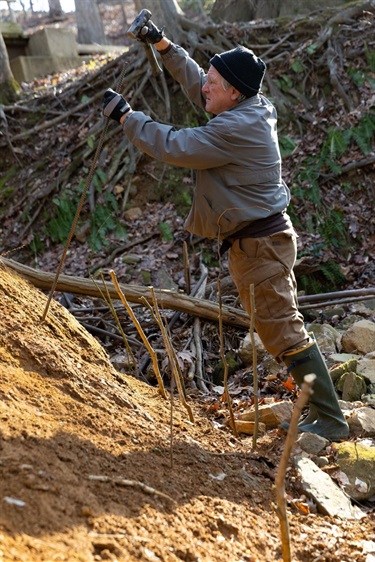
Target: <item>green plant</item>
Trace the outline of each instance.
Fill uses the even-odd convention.
[[[35,233],[33,239],[30,243],[29,246],[34,255],[37,255],[43,252],[45,248],[43,243],[39,235],[39,234]]]
[[[313,294],[334,291],[341,287],[343,283],[345,283],[346,279],[341,270],[339,265],[335,261],[330,259],[325,262],[321,263],[319,271],[308,275],[303,275],[297,279],[298,290],[302,290],[308,294]]]
[[[127,233],[126,228],[118,221],[118,203],[116,198],[112,192],[103,189],[107,181],[107,176],[104,171],[99,168],[95,171],[92,181],[96,191],[97,199],[94,211],[91,215],[90,220],[90,225],[89,246],[94,250],[99,250],[107,244],[107,236],[109,232],[114,232],[117,238],[122,239],[126,239]]]
[[[354,140],[363,153],[366,154],[372,152],[373,148],[375,133],[375,109],[373,111],[365,115],[358,124],[352,131],[352,135]]]
[[[354,142],[365,155],[372,151],[375,134],[375,111],[370,111],[361,118],[357,125],[349,129],[330,128],[318,154],[314,156],[310,156],[300,163],[296,176],[292,179],[292,190],[295,201],[290,206],[290,213],[297,226],[300,222],[298,216],[298,200],[308,200],[314,205],[316,212],[308,218],[304,225],[310,232],[317,230],[322,236],[325,242],[337,248],[341,248],[347,244],[349,239],[343,213],[337,209],[327,209],[321,199],[320,182],[322,176],[331,174],[336,175],[340,174],[341,166],[339,159],[351,148]],[[350,189],[347,183],[342,186],[347,193]]]
[[[77,195],[67,190],[63,193],[63,197],[60,199],[55,198],[51,201],[55,206],[55,211],[52,218],[46,223],[46,234],[51,238],[53,242],[63,243],[67,240],[74,218],[78,204]]]
[[[355,85],[359,88],[364,86],[368,77],[367,73],[360,69],[352,68],[347,68],[347,73]]]
[[[192,202],[192,197],[190,191],[187,189],[182,188],[176,192],[174,198],[174,202],[176,206],[177,213],[181,216],[183,216],[187,214],[191,206]]]
[[[316,205],[320,204],[320,192],[318,180],[319,176],[319,163],[315,157],[309,157],[301,163],[298,169],[299,171],[293,183],[297,186],[294,193],[298,199],[302,199],[306,198]]]
[[[18,172],[19,171],[16,166],[13,165],[8,169],[4,175],[0,176],[0,190],[2,191],[8,181],[12,179]]]
[[[373,89],[375,86],[375,79],[369,74],[375,72],[375,50],[367,50],[366,53],[366,61],[369,69],[364,70],[350,67],[346,70],[350,78],[357,87],[362,87],[368,82]]]
[[[162,236],[162,240],[165,242],[168,242],[173,240],[173,233],[171,227],[168,223],[164,222],[158,223],[158,227],[160,231]]]
[[[296,73],[298,73],[303,72],[304,68],[304,67],[300,59],[296,59],[292,62],[291,66],[292,70]]]
[[[280,136],[279,138],[279,142],[280,150],[282,158],[285,158],[293,154],[294,151],[297,145],[296,141],[292,138],[288,136]]]
[[[321,223],[319,226],[319,231],[325,241],[329,241],[330,245],[338,249],[345,247],[347,247],[348,241],[348,237],[347,226],[345,220],[345,216],[343,212],[337,209],[334,209],[324,213]]]
[[[294,80],[287,75],[286,74],[275,80],[276,83],[280,90],[287,93],[293,86],[294,88]]]
[[[216,250],[216,244],[214,244],[212,248],[213,249],[207,248],[203,248],[202,251],[202,260],[205,265],[209,268],[216,267],[218,267],[219,263],[218,254]]]
[[[310,55],[314,54],[318,47],[318,43],[312,43],[306,48],[306,52]]]
[[[13,166],[8,169],[4,175],[0,176],[0,205],[4,205],[5,208],[16,190],[15,186],[7,184],[18,172],[17,167]]]
[[[119,219],[119,210],[117,200],[111,191],[103,189],[107,181],[107,176],[99,167],[94,173],[92,182],[96,197],[94,210],[90,216],[90,222],[89,245],[92,250],[97,251],[101,249],[107,242],[108,233],[113,233],[118,240],[122,240],[126,239],[127,233],[126,229]],[[81,180],[76,190],[65,190],[61,198],[54,198],[53,201],[55,208],[52,218],[48,221],[46,229],[47,235],[51,237],[52,241],[62,243],[66,242],[69,235],[85,184],[85,180]],[[79,219],[78,225],[82,222]]]
[[[366,51],[366,60],[369,66],[371,72],[374,73],[375,71],[375,50],[370,50]]]

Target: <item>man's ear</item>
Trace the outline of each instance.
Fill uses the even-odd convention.
[[[236,101],[241,97],[241,94],[236,88],[232,87],[231,98],[231,100]]]

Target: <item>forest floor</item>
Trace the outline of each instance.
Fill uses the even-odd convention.
[[[193,424],[177,397],[172,400],[162,398],[157,389],[114,369],[102,347],[59,303],[53,301],[46,319],[42,321],[47,297],[3,266],[0,266],[0,391],[1,398],[0,481],[0,561],[5,562],[90,562],[96,560],[128,561],[245,562],[274,562],[282,560],[279,524],[275,509],[275,478],[286,435],[274,429],[259,438],[254,449],[251,435],[235,438],[229,427],[216,423],[204,398],[189,400],[194,419]],[[290,467],[285,478],[293,561],[370,562],[367,545],[375,540],[373,515],[369,513],[358,520],[344,520],[323,515],[301,494],[294,469]],[[325,453],[334,465],[334,453],[329,445]]]
[[[252,436],[236,436],[222,421],[228,416],[227,407],[218,394],[188,396],[194,419],[193,424],[178,397],[163,399],[156,387],[116,369],[108,356],[115,346],[104,337],[100,343],[58,302],[53,299],[47,319],[42,322],[47,296],[4,267],[0,261],[0,503],[0,562],[88,562],[104,560],[156,562],[281,562],[281,536],[275,506],[275,480],[286,435],[277,429],[260,436],[254,449]],[[137,174],[137,192],[131,202],[133,210],[141,209],[141,215],[128,216],[126,249],[108,261],[108,247],[92,254],[77,238],[72,241],[64,272],[84,276],[92,265],[114,269],[122,282],[160,286],[172,281],[178,289],[185,290],[182,267],[183,220],[172,204],[153,198],[156,190],[155,170],[145,158]],[[298,476],[291,464],[285,477],[292,552],[294,562],[374,562],[368,544],[375,540],[373,512],[363,509],[364,518],[348,520],[326,516],[301,492]],[[0,224],[5,257],[13,257],[19,244],[26,245],[33,237],[22,227],[26,220],[23,207],[29,207],[27,196],[46,207],[55,194],[46,188],[58,183],[65,159],[63,147],[79,143],[80,121],[67,123],[16,143],[15,155],[23,161],[16,191],[10,202],[15,207]],[[343,194],[338,185],[324,191],[324,197],[342,203],[350,232],[363,237],[353,254],[338,256],[343,264],[348,288],[361,288],[373,284],[373,263],[369,257],[375,244],[372,225],[370,181],[374,166],[360,177],[355,197]],[[61,254],[63,244],[47,245],[43,255],[35,255],[32,265],[55,273]],[[219,360],[217,328],[206,322],[202,336],[207,346],[206,369]],[[122,44],[124,37],[120,15],[108,7],[107,33],[113,44]],[[225,329],[226,346],[236,349],[246,331]],[[300,250],[319,244],[319,238],[301,231],[299,240]],[[207,250],[202,240],[193,262],[195,275],[199,277],[201,254]],[[46,156],[40,180],[31,179],[31,168]],[[23,118],[8,116],[12,134],[25,126]],[[176,236],[166,242],[158,227],[167,223]],[[302,142],[314,151],[320,135],[315,132]],[[335,450],[329,445],[323,453],[330,460],[327,471],[335,465]],[[186,339],[184,323],[174,330],[176,338]],[[209,281],[217,279],[218,269],[210,266]],[[283,391],[276,386],[268,389],[278,399]],[[44,18],[37,18],[30,26],[44,25]],[[48,80],[48,91],[54,88],[54,76]],[[31,218],[44,216],[32,208]],[[27,89],[44,87],[42,80]],[[73,305],[88,304],[82,299],[75,299]],[[72,99],[64,98],[64,104],[77,103]],[[325,118],[333,111],[329,106],[324,112]],[[293,164],[285,163],[287,176]],[[40,102],[48,104],[52,98],[47,96]],[[129,3],[128,20],[134,16]],[[301,452],[296,444],[292,456]],[[40,224],[32,232],[43,232]],[[99,110],[92,110],[95,122]],[[103,328],[103,316],[96,323]],[[125,329],[131,336],[134,326]],[[123,256],[137,260],[124,262]],[[350,304],[344,313],[351,314]],[[88,134],[83,124],[82,135]]]

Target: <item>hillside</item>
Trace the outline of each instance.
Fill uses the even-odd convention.
[[[242,435],[238,440],[230,430],[210,420],[208,400],[189,400],[195,418],[192,424],[177,398],[172,403],[162,398],[156,389],[115,370],[102,348],[60,304],[53,302],[45,322],[41,321],[47,297],[0,264],[0,403],[2,423],[0,445],[0,495],[2,506],[0,517],[0,551],[3,562],[50,562],[57,559],[72,562],[107,560],[126,562],[133,560],[152,561],[225,562],[229,561],[268,562],[281,560],[279,525],[274,508],[274,480],[285,438],[276,428],[258,439],[257,449],[252,450],[252,437]],[[368,561],[365,541],[374,540],[372,515],[358,520],[343,520],[318,514],[301,494],[293,470],[287,476],[288,509],[294,560],[304,562],[317,559],[328,562]],[[329,446],[324,453],[334,462],[334,455]]]
[[[66,271],[75,274],[99,269],[105,258],[117,256],[120,248],[136,247],[141,259],[138,266],[129,272],[116,262],[122,273],[136,283],[142,281],[141,270],[151,272],[151,280],[157,287],[161,280],[154,279],[147,258],[158,251],[160,243],[169,242],[171,254],[177,254],[179,263],[167,262],[174,283],[180,285],[179,270],[183,240],[187,241],[189,253],[195,261],[201,247],[206,265],[216,263],[216,249],[210,241],[190,239],[183,229],[183,222],[190,205],[194,180],[192,171],[164,166],[135,151],[112,122],[107,126],[101,115],[102,96],[107,87],[120,88],[134,108],[144,110],[160,120],[178,127],[204,123],[208,116],[194,110],[167,73],[154,78],[142,49],[132,44],[120,57],[100,55],[87,60],[82,67],[22,85],[24,93],[18,103],[3,109],[4,134],[0,137],[1,157],[0,210],[2,221],[0,251],[29,264],[53,270],[61,247],[65,242],[90,171],[94,171],[90,188],[81,212],[72,247],[76,259],[67,261]],[[375,9],[372,2],[356,2],[334,9],[318,10],[313,14],[278,21],[209,25],[196,21],[181,21],[182,44],[205,67],[212,53],[238,43],[249,45],[267,62],[268,71],[262,90],[276,105],[279,115],[279,136],[283,159],[283,175],[291,190],[292,200],[289,210],[299,234],[299,256],[311,259],[318,271],[299,281],[300,289],[315,292],[368,286],[374,278],[374,221],[373,212],[375,163],[374,148],[375,131],[374,100],[375,71],[372,35]],[[129,42],[112,9],[108,11],[107,33],[116,44]],[[123,86],[118,85],[123,74]]]
[[[132,365],[108,298],[57,291],[44,321],[47,291],[38,290],[6,266],[5,257],[52,274],[56,272],[91,166],[96,168],[63,269],[64,274],[83,277],[94,284],[114,270],[122,284],[169,289],[174,296],[195,294],[217,304],[219,277],[223,304],[241,310],[234,287],[229,283],[226,258],[218,262],[215,242],[191,238],[182,227],[190,203],[194,179],[191,171],[163,167],[132,149],[115,126],[107,127],[101,115],[102,91],[117,84],[122,70],[126,71],[122,90],[133,106],[178,126],[204,123],[206,116],[195,112],[167,75],[154,79],[141,52],[134,45],[120,57],[96,55],[80,68],[25,84],[19,102],[1,109],[0,162],[0,476],[0,562],[96,562],[102,560],[117,562],[282,562],[280,526],[275,507],[275,479],[285,443],[285,433],[275,428],[261,434],[254,449],[252,435],[235,435],[228,425],[228,410],[220,379],[220,333],[216,322],[167,309],[161,310],[183,369],[192,421],[173,387],[165,349],[153,315],[144,302],[134,304],[134,311],[157,352],[168,398],[159,393],[148,355],[134,326],[116,301],[115,309],[137,366]],[[303,292],[374,289],[375,259],[374,213],[374,58],[373,35],[375,11],[374,2],[355,2],[341,10],[324,10],[293,20],[204,27],[202,22],[184,23],[184,45],[206,65],[214,44],[245,42],[267,60],[270,75],[264,90],[278,106],[285,179],[292,189],[291,213],[298,229],[300,268],[296,269],[302,304]],[[359,504],[361,519],[325,515],[303,491],[298,474],[291,461],[285,478],[293,562],[374,562],[374,499]],[[332,333],[334,351],[340,351],[338,333],[362,318],[374,321],[374,300],[361,296],[302,306],[307,321]],[[224,325],[224,353],[236,355],[229,385],[238,412],[253,404],[252,367],[242,365],[236,354],[249,328]],[[280,367],[267,358],[258,357],[261,399],[264,403],[296,398],[296,389],[285,383]],[[329,443],[320,454],[327,461],[324,471],[335,481],[338,455]],[[199,374],[189,370],[198,358],[195,341],[202,343],[203,370],[209,392],[201,391]],[[121,44],[123,32],[111,8],[107,28],[115,44]],[[34,21],[36,26],[48,23],[44,16]],[[350,443],[358,443],[358,437],[351,431]],[[294,446],[292,456],[302,453],[298,444]],[[102,149],[94,162],[101,139]]]

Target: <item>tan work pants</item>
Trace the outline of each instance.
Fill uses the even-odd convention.
[[[285,352],[301,348],[310,340],[304,325],[303,315],[297,309],[296,283],[293,268],[295,263],[297,250],[296,243],[296,234],[292,228],[285,231],[261,238],[248,238],[235,240],[230,250],[229,257],[229,269],[231,276],[237,287],[242,304],[246,311],[251,315],[250,292],[250,285],[254,284],[255,315],[254,320],[255,328],[267,351],[280,361]]]

